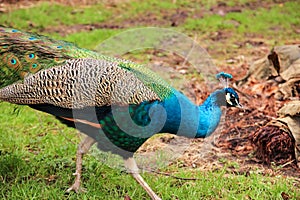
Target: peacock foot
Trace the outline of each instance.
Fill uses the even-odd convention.
[[[77,193],[83,193],[87,192],[87,189],[83,187],[79,186],[81,185],[75,182],[70,188],[66,190],[66,193],[71,193],[69,192],[73,191]]]
[[[76,176],[75,180],[73,184],[70,188],[66,190],[67,193],[71,193],[69,192],[73,191],[77,193],[83,193],[87,191],[85,188],[81,187],[80,179],[81,177],[79,173],[73,173],[75,174],[72,174]]]
[[[83,193],[87,192],[87,189],[82,187],[78,186],[74,183],[70,188],[66,190],[66,193],[71,193],[69,192],[73,191],[77,193]]]

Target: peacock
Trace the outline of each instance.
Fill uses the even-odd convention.
[[[108,151],[121,156],[124,160],[124,165],[137,182],[145,189],[152,199],[160,199],[139,174],[139,169],[134,159],[133,155],[144,142],[156,133],[170,133],[192,138],[201,138],[206,137],[213,133],[219,124],[222,113],[221,106],[241,107],[238,94],[234,89],[230,88],[228,83],[232,76],[223,72],[216,75],[225,88],[216,90],[209,95],[202,105],[195,105],[182,93],[175,89],[148,68],[130,61],[103,55],[96,52],[78,47],[74,44],[63,41],[54,40],[50,38],[36,34],[24,32],[12,28],[0,27],[0,55],[1,59],[0,78],[0,100],[16,104],[27,105],[34,109],[48,113],[53,115],[63,123],[84,133],[86,137],[78,146],[76,162],[75,182],[68,190],[80,191],[80,184],[82,157],[95,142],[101,151]]]

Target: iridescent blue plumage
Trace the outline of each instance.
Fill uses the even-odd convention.
[[[219,123],[222,113],[221,106],[226,106],[225,93],[226,93],[225,89],[221,89],[214,92],[207,98],[203,104],[199,106],[190,101],[187,97],[180,92],[176,91],[168,98],[163,101],[158,103],[163,108],[167,115],[166,120],[163,127],[159,132],[164,133],[164,132],[171,133],[188,137],[194,137],[196,138],[209,136],[217,127]],[[156,120],[160,121],[162,119],[158,117],[150,120]],[[162,113],[164,111],[159,111]]]
[[[112,143],[126,151],[134,153],[147,139],[157,133],[170,133],[192,138],[206,137],[215,131],[219,123],[222,113],[221,106],[226,106],[227,104],[225,96],[229,94],[237,95],[232,88],[224,88],[214,92],[207,98],[203,104],[199,106],[194,104],[183,94],[175,90],[173,92],[170,96],[162,101],[156,101],[144,102],[139,105],[130,105],[129,108],[117,108],[117,116],[112,114],[109,115],[100,122],[106,135]],[[139,130],[130,123],[131,119],[135,125],[144,128]],[[122,123],[117,123],[119,117],[122,121]],[[128,110],[129,110],[130,115],[129,119],[127,114]]]

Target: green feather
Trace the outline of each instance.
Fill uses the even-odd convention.
[[[170,85],[163,80],[163,79],[148,68],[144,67],[143,65],[139,65],[134,63],[124,62],[120,62],[119,65],[120,68],[126,69],[134,73],[137,77],[139,79],[149,88],[153,91],[162,99],[168,98],[172,92],[172,89]]]
[[[35,73],[41,69],[45,69],[64,64],[66,60],[72,59],[83,58],[103,59],[110,62],[119,63],[119,67],[133,72],[136,76],[139,79],[149,88],[153,91],[162,99],[169,97],[172,92],[172,87],[168,84],[157,75],[149,69],[143,66],[131,62],[116,58],[105,56],[93,51],[81,48],[80,48],[74,44],[63,41],[56,40],[36,34],[23,32],[9,28],[0,27],[0,88],[21,80],[29,74]]]

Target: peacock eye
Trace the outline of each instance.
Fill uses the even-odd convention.
[[[38,65],[34,63],[33,65],[32,63],[32,68],[35,69]]]
[[[15,60],[14,58],[10,60],[11,64],[15,65],[17,63],[16,58]]]
[[[28,39],[32,41],[32,40],[36,40],[36,38],[34,37],[29,37]]]
[[[31,59],[32,59],[36,56],[32,53],[27,56]]]

